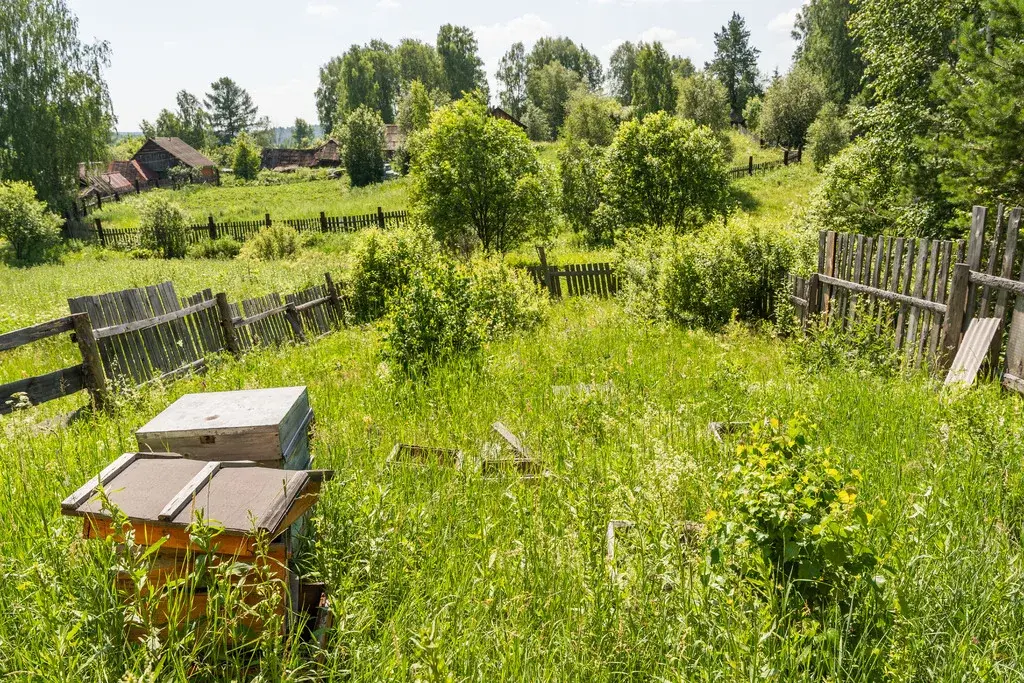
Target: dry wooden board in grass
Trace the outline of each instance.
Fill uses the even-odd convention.
[[[141,451],[178,453],[192,459],[229,461],[245,460],[292,469],[303,469],[309,465],[309,450],[308,435],[313,416],[306,387],[279,388],[188,394],[180,398],[135,433]]]
[[[537,478],[544,474],[542,462],[532,457],[519,438],[515,435],[501,422],[495,422],[491,427],[502,439],[505,445],[513,451],[513,458],[500,457],[501,443],[497,444],[495,448],[498,457],[486,457],[482,460],[481,467],[483,474],[488,475],[498,474],[505,471],[515,470],[525,478]]]
[[[726,437],[736,435],[750,427],[751,423],[741,421],[737,422],[710,422],[707,429],[714,439],[720,443],[724,443]]]
[[[567,385],[560,385],[552,386],[552,391],[555,396],[566,396],[572,394],[574,391],[587,396],[597,393],[610,393],[615,389],[613,380],[608,380],[607,382],[601,383],[581,383],[573,386]]]
[[[450,466],[458,470],[462,469],[464,458],[462,451],[455,449],[441,448],[407,444],[396,444],[388,457],[388,463],[394,465],[425,465]]]

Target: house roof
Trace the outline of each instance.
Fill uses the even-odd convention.
[[[152,453],[128,453],[115,460],[96,477],[65,499],[61,505],[63,514],[109,520],[113,517],[96,496],[98,487],[102,485],[110,502],[133,522],[176,528],[188,528],[199,513],[208,523],[216,523],[228,534],[247,535],[259,529],[277,537],[295,519],[316,502],[321,483],[330,479],[333,473],[329,471],[291,471],[261,467],[251,462],[207,462],[188,459],[176,454]]]
[[[214,162],[177,137],[156,137],[148,139],[147,143],[152,142],[176,158],[182,163],[196,169],[215,166]]]
[[[137,161],[135,159],[126,161],[113,161],[109,163],[108,171],[114,173],[119,173],[127,179],[131,180],[133,177],[143,181],[149,181],[154,180],[158,177]]]
[[[315,159],[319,162],[340,162],[340,147],[336,140],[330,138],[315,150]]]
[[[405,143],[406,137],[397,124],[386,124],[385,129],[385,134],[384,149],[389,152],[393,152],[400,148]]]
[[[489,110],[490,115],[494,117],[510,121],[525,131],[526,126],[518,119],[500,107],[491,107]]]
[[[119,173],[114,172],[112,173],[99,173],[92,175],[88,175],[82,180],[87,186],[80,192],[79,197],[88,196],[92,194],[98,194],[106,196],[128,192],[134,190],[134,185]]]

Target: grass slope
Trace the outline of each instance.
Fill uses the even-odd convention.
[[[0,510],[7,532],[0,536],[0,676],[25,680],[116,681],[151,670],[201,681],[249,678],[236,652],[219,663],[199,654],[204,637],[142,647],[124,642],[120,601],[110,587],[110,550],[80,540],[81,522],[59,516],[59,500],[134,443],[132,432],[184,392],[308,384],[317,419],[316,465],[337,471],[314,515],[320,538],[307,567],[332,587],[337,627],[322,663],[304,668],[295,650],[268,644],[263,680],[306,680],[315,674],[331,680],[793,680],[1020,680],[1024,655],[1024,568],[1020,559],[1022,404],[990,387],[961,395],[940,393],[924,378],[887,380],[837,371],[809,377],[788,362],[784,343],[737,330],[721,336],[630,321],[615,303],[575,301],[557,305],[548,324],[537,333],[494,344],[415,383],[387,378],[377,364],[378,335],[373,329],[348,329],[308,347],[264,351],[218,365],[208,376],[132,394],[112,415],[98,415],[56,433],[39,432],[22,416],[0,420]],[[870,507],[887,502],[888,515],[871,539],[885,561],[884,620],[864,626],[860,606],[827,615],[819,623],[798,613],[780,613],[734,575],[710,581],[701,555],[678,542],[683,523],[704,518],[720,473],[734,456],[707,436],[707,422],[791,415],[797,409],[811,413],[842,466],[863,473],[859,496]],[[510,426],[553,474],[541,485],[484,480],[471,468],[463,473],[390,469],[382,463],[395,441],[462,448],[473,463],[497,419]],[[605,561],[604,529],[610,519],[632,519],[638,526],[620,538],[613,567]],[[555,397],[551,385],[610,381],[615,389],[608,395]]]

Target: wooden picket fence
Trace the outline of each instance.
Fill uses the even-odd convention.
[[[536,285],[547,290],[552,297],[556,298],[585,296],[589,295],[607,298],[618,293],[618,277],[612,265],[608,263],[574,264],[561,266],[548,265],[542,256],[542,264],[538,266],[530,266],[526,268]]]
[[[819,236],[818,270],[808,278],[793,278],[793,292],[790,298],[805,326],[813,316],[849,327],[865,317],[875,321],[878,330],[885,323],[895,331],[895,348],[905,354],[906,361],[916,367],[926,362],[938,369],[948,369],[972,321],[994,319],[1001,329],[989,350],[989,365],[1006,386],[1024,392],[1024,250],[1019,249],[1022,210],[1019,206],[1008,212],[1000,205],[992,221],[987,208],[975,206],[968,240],[935,240],[822,232]]]
[[[155,381],[167,381],[205,369],[209,356],[225,351],[237,356],[255,348],[292,342],[301,343],[328,333],[347,323],[346,299],[340,295],[329,273],[324,283],[284,297],[277,293],[229,304],[226,295],[207,289],[179,300],[172,282],[92,296],[77,297],[68,301],[72,316],[0,335],[0,352],[73,331],[83,358],[83,364],[0,386],[0,415],[13,410],[21,403],[38,404],[88,389],[95,405],[103,406],[110,386],[138,386]]]
[[[373,227],[384,230],[408,225],[409,216],[407,211],[385,211],[379,206],[376,213],[342,216],[328,216],[322,211],[318,217],[287,219],[280,221],[301,232],[340,233],[356,231]],[[210,215],[206,224],[189,226],[187,238],[190,245],[208,239],[216,240],[220,237],[230,237],[240,242],[250,239],[274,222],[270,214],[265,214],[264,218],[242,221],[217,222]],[[65,229],[66,236],[100,242],[101,246],[122,249],[132,249],[138,244],[138,230],[132,229],[105,227],[98,218],[91,226],[82,228],[82,224],[69,222]]]
[[[755,163],[753,155],[749,156],[747,165],[730,169],[729,173],[732,178],[739,178],[753,175],[757,173],[767,172],[793,164],[802,163],[802,148],[795,150],[783,149],[783,158],[780,160],[775,160]]]

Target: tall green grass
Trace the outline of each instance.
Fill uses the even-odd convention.
[[[786,342],[734,328],[722,335],[640,323],[625,316],[616,303],[575,300],[554,306],[550,319],[538,332],[505,340],[411,382],[381,369],[375,329],[348,329],[307,347],[267,350],[217,364],[207,376],[128,394],[110,415],[91,416],[65,430],[41,433],[34,425],[46,407],[0,420],[0,574],[0,675],[19,680],[116,681],[151,670],[210,680],[242,670],[242,652],[217,669],[201,659],[201,648],[125,642],[119,623],[124,615],[110,581],[110,550],[80,540],[81,522],[59,516],[59,500],[134,443],[132,432],[183,393],[306,383],[318,419],[313,449],[317,466],[337,471],[314,515],[319,538],[308,569],[330,586],[337,623],[321,664],[307,668],[285,642],[271,643],[262,660],[264,680],[423,680],[1021,680],[1024,657],[1024,579],[1020,543],[1024,527],[1021,401],[987,386],[964,393],[946,393],[925,377],[886,379],[839,369],[812,376],[791,362]],[[869,539],[883,561],[884,592],[879,604],[865,598],[823,614],[790,613],[736,576],[709,573],[702,546],[679,541],[686,524],[704,520],[720,473],[736,456],[708,435],[707,423],[789,415],[798,410],[813,416],[840,464],[863,473],[859,496],[870,510],[884,503],[888,512]],[[498,419],[514,430],[551,473],[541,483],[484,479],[473,465],[493,436],[489,425]],[[461,448],[469,461],[464,472],[386,467],[384,461],[395,442]],[[613,566],[605,560],[605,529],[610,518],[632,520],[637,527],[620,534]],[[551,386],[612,381],[610,393],[556,397]]]

